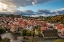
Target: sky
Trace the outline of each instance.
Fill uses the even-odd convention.
[[[16,14],[14,15],[18,14],[22,14],[24,16],[39,17],[40,16],[51,16],[64,14],[64,0],[0,0],[0,14]]]
[[[37,11],[38,9],[42,9],[46,10],[44,9],[53,10],[63,8],[64,8],[64,4],[63,6],[64,2],[64,0],[60,1],[62,0],[56,0],[42,4],[38,4],[31,6],[27,6],[19,9],[22,10],[30,10]]]

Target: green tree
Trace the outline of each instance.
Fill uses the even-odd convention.
[[[35,28],[33,27],[31,32],[31,36],[34,36],[35,34]]]
[[[2,39],[0,35],[0,37],[0,42]]]
[[[3,27],[0,27],[0,34],[7,32],[5,31],[7,30]]]
[[[25,29],[22,29],[20,30],[21,36],[26,36],[26,30]]]
[[[41,34],[41,27],[42,26],[38,25],[38,36],[42,35]]]

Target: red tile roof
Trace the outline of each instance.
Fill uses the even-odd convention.
[[[45,27],[41,27],[41,30],[47,30],[47,28]]]
[[[63,27],[62,23],[61,25],[60,23],[58,26],[57,24],[57,29],[62,29]]]

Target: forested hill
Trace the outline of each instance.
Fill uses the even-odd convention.
[[[54,22],[60,22],[64,24],[64,13],[63,15],[59,15],[53,16],[45,17],[44,19],[45,21]]]

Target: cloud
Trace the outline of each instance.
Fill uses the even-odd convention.
[[[11,12],[11,13],[17,10],[18,9],[14,6],[10,6],[1,2],[0,3],[0,12]]]
[[[34,11],[30,10],[23,10],[25,11],[21,11],[21,14],[24,16],[29,16],[34,15]]]
[[[35,13],[31,10],[25,10],[24,12],[28,14],[33,13]]]
[[[2,7],[0,7],[0,13],[3,14],[1,13],[5,13],[9,14],[7,13],[17,14],[21,14],[25,16],[37,16],[35,17],[42,16],[53,16],[59,14],[63,14],[64,12],[64,8],[53,10],[49,10],[45,9],[47,10],[40,9],[36,11],[38,12],[35,12],[31,10],[27,10],[21,11],[17,10],[17,8],[22,7],[33,5],[38,4],[43,4],[51,1],[55,1],[53,0],[2,0],[0,1],[1,3],[0,4]],[[3,6],[4,8],[2,8]],[[5,5],[5,6],[4,7],[4,5]],[[5,7],[6,7],[7,8],[5,8]]]
[[[47,14],[51,14],[50,10],[44,10],[40,9],[39,8],[38,13],[42,13],[40,14],[44,13]]]
[[[60,11],[57,11],[58,14],[64,14],[64,10]]]
[[[22,13],[24,17],[25,16],[29,16],[34,17],[45,16],[43,17],[52,16],[64,14],[64,8],[60,8],[62,9],[50,10],[46,10],[40,9],[36,12],[34,12],[31,10],[26,10]]]
[[[46,3],[54,0],[2,0],[0,1],[8,5],[17,6],[17,7],[20,6],[20,7],[32,5],[36,4],[40,4],[43,3],[41,4]]]
[[[2,7],[0,7],[0,12],[4,12],[3,11],[14,13],[17,9],[18,11],[18,8],[28,6],[38,4],[48,3],[46,2],[54,1],[52,0],[0,0],[0,4]],[[5,8],[2,8],[3,6]],[[31,12],[30,11],[30,13],[31,13]]]
[[[64,14],[64,8],[62,8],[57,10],[56,10],[58,14]]]
[[[43,3],[46,3],[51,1],[54,1],[54,0],[0,0],[0,5],[3,5],[2,7],[4,7],[4,8],[0,8],[0,12],[3,12],[6,11],[6,12],[14,13],[16,11],[17,12],[19,7],[20,8],[20,7],[31,6],[31,5],[35,5],[35,4],[43,4]],[[33,11],[30,11],[30,10],[25,11],[24,13],[30,14],[31,13],[33,14]],[[2,3],[2,4],[1,4]],[[5,6],[4,5],[5,5]],[[6,7],[6,8],[5,8]]]
[[[33,5],[35,5],[35,2],[32,2]]]
[[[59,8],[61,9],[51,10],[51,12],[58,14],[64,14],[64,8]]]
[[[22,16],[26,16],[37,17],[42,16],[46,17],[49,16],[53,16],[57,15],[64,14],[64,8],[60,8],[62,9],[50,10],[46,10],[40,9],[36,11],[38,12],[35,12],[31,10],[26,10],[22,11],[16,10],[15,11],[10,13],[9,11],[1,12],[0,13],[2,14],[6,13],[4,14],[13,14],[17,15],[18,14],[22,14]]]

